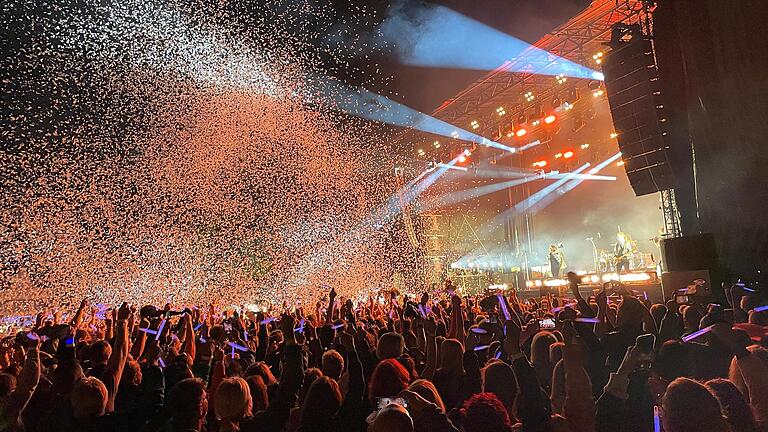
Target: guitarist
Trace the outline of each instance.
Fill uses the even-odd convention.
[[[562,269],[566,268],[566,264],[564,255],[562,250],[563,246],[562,243],[558,245],[551,244],[549,248],[549,259],[552,276],[554,278],[560,278],[560,274]]]
[[[625,273],[630,271],[630,257],[633,252],[633,247],[630,240],[626,234],[622,232],[617,232],[617,241],[614,252],[614,261],[616,273],[620,274]]]

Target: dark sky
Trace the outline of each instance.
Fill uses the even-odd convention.
[[[422,7],[434,4],[445,6],[515,37],[532,43],[582,10],[586,5],[584,0],[436,0],[429,2],[407,1],[405,7]],[[484,75],[486,71],[413,67],[399,64],[393,56],[383,58],[384,71],[392,76],[391,91],[399,95],[399,101],[424,112],[430,113],[445,100],[451,97],[471,83]],[[390,0],[388,8],[382,4],[384,17],[394,2]]]

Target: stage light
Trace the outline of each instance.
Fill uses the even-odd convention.
[[[590,277],[590,281],[593,283],[598,283],[600,280],[599,276],[595,275],[591,275]]]
[[[457,160],[458,160],[459,163],[463,163],[467,161],[467,157],[463,155],[460,155]]]
[[[605,54],[601,51],[598,52],[592,56],[596,64],[601,64],[602,62],[602,58],[604,55]]]
[[[519,128],[515,133],[515,134],[517,137],[521,137],[525,135],[526,135],[527,131],[525,128]]]
[[[532,102],[535,98],[535,97],[532,91],[529,91],[525,93],[524,96],[527,102]]]
[[[626,163],[622,160],[620,161],[618,161],[616,165],[618,166],[622,166]]]
[[[526,281],[526,287],[531,288],[534,286],[534,282],[530,280],[528,281]]]
[[[541,287],[542,285],[542,281],[540,280],[536,280],[535,279],[534,284],[537,287]]]
[[[565,111],[571,110],[573,107],[573,103],[565,102],[564,102],[562,106]]]
[[[512,137],[514,136],[514,130],[511,130],[507,132],[506,136],[511,138]]]
[[[505,109],[502,107],[498,107],[496,110],[497,114],[500,116],[504,116],[506,113]]]
[[[560,74],[556,76],[557,83],[560,84],[564,84],[567,80],[567,78],[562,74]]]
[[[423,156],[425,155],[425,151],[422,149],[418,149],[418,154],[419,156]]]
[[[451,137],[455,139],[456,139],[460,136],[459,135],[458,131],[454,131],[451,133]]]
[[[604,93],[604,91],[602,90],[597,90],[593,92],[593,97],[597,98],[598,97],[602,96]]]
[[[543,167],[547,166],[548,162],[546,160],[542,160],[540,161],[534,162],[533,165],[535,167],[543,168]]]
[[[474,129],[478,129],[479,128],[479,124],[478,124],[477,120],[473,120],[471,123],[471,127]]]
[[[551,124],[555,122],[556,120],[556,116],[554,115],[548,115],[548,116],[544,118],[545,125],[546,124]]]
[[[610,138],[613,139],[617,138],[618,134],[614,132],[610,134]]]
[[[541,121],[542,120],[537,119],[533,121],[532,122],[532,126],[536,126],[540,125]]]
[[[433,148],[439,149],[441,147],[441,143],[440,145],[439,141],[434,141],[433,146],[435,147]]]
[[[589,148],[590,145],[587,143],[585,143],[580,146],[581,149],[585,149]]]
[[[465,149],[463,152],[464,155],[466,156],[470,156],[472,154],[470,150],[469,149]]]
[[[572,158],[574,156],[574,152],[572,151],[567,151],[563,153],[563,158],[568,159]]]
[[[553,156],[557,159],[561,158],[562,156],[563,158],[563,153],[558,153]]]

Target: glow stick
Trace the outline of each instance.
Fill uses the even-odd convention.
[[[645,300],[647,301],[648,300],[648,296],[647,291],[643,291],[644,299]]]
[[[654,416],[654,432],[661,432],[660,410],[659,406],[655,405],[653,410]]]
[[[707,327],[706,327],[697,331],[686,336],[682,337],[682,341],[685,342],[695,339],[711,331],[713,326],[712,325]]]
[[[231,354],[231,358],[234,359],[235,357],[235,349],[233,345],[232,347]]]
[[[577,318],[576,317],[575,322],[590,323],[598,323],[600,322],[599,318]]]
[[[488,332],[487,330],[480,328],[472,328],[471,331],[475,333],[482,334],[487,334]]]
[[[270,323],[271,322],[276,321],[276,318],[274,317],[270,317],[265,319],[261,321],[260,320],[260,325],[261,324],[265,325]]]
[[[742,286],[742,289],[745,291],[751,292],[753,293],[757,291],[751,288],[745,287],[747,286]]]
[[[160,340],[159,339],[166,323],[166,319],[163,319],[160,324],[156,334],[156,340]]]
[[[298,333],[302,332],[304,328],[305,320],[303,319],[301,319],[298,327],[294,329],[294,332]]]
[[[228,342],[228,345],[232,347],[234,349],[245,352],[248,351],[248,348],[241,345],[237,344],[233,342]]]
[[[192,330],[196,332],[197,331],[203,326],[203,323],[201,323],[196,326],[194,326],[196,327]]]
[[[157,331],[147,328],[139,328],[139,332],[140,331],[150,334],[157,334]]]
[[[500,358],[502,354],[502,352],[501,351],[497,351],[496,355],[495,356],[496,359],[500,359]]]
[[[204,337],[200,336],[199,341],[202,343],[206,343],[207,341]]]
[[[426,313],[422,304],[420,304],[419,303],[418,308],[423,318],[426,318]]]
[[[161,368],[165,368],[166,366],[162,358],[163,357],[158,357],[158,360]]]
[[[474,351],[481,351],[490,347],[490,345],[481,345],[474,348]]]
[[[335,325],[331,326],[331,327],[333,330],[337,330],[344,327],[345,324],[339,324]]]
[[[500,294],[496,294],[506,321],[507,319],[507,321],[511,320],[511,316],[506,305],[506,303],[502,295]]]
[[[768,305],[762,305],[764,306],[759,306],[752,309],[752,312],[762,312],[768,310]]]
[[[244,341],[248,342],[248,334],[247,330],[243,330]]]

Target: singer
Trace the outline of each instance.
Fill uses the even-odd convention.
[[[558,245],[551,244],[549,248],[549,259],[552,276],[554,278],[559,278],[560,276],[561,270],[566,268],[565,256],[564,256],[562,243]]]

